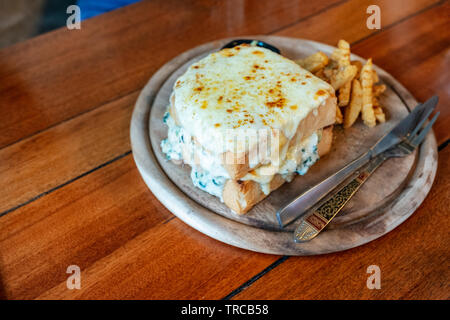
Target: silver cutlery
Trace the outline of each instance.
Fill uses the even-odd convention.
[[[409,155],[422,143],[438,116],[439,112],[431,119],[425,127],[422,126],[431,113],[432,109],[430,112],[426,112],[423,117],[415,127],[413,131],[409,134],[400,142],[396,145],[386,150],[371,160],[366,168],[358,173],[357,177],[353,179],[342,187],[315,210],[301,218],[301,222],[294,232],[294,242],[303,242],[308,241],[317,236],[342,209],[358,190],[362,185],[381,164],[389,158],[402,157]]]
[[[369,163],[368,172],[373,171],[386,159],[395,155],[400,156],[399,150],[413,147],[412,151],[422,142],[426,134],[430,129],[437,115],[433,119],[420,133],[418,133],[427,119],[436,107],[438,100],[438,96],[434,96],[423,104],[419,105],[405,118],[371,148],[365,153],[330,177],[300,195],[295,199],[277,212],[277,219],[282,228],[313,208],[316,204],[321,202],[329,193],[355,174],[356,171]],[[351,184],[355,187],[357,182],[352,182],[359,177],[352,180]],[[368,179],[368,176],[361,180]]]

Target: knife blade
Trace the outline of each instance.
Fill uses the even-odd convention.
[[[385,151],[394,145],[400,142],[403,138],[408,136],[412,131],[417,123],[422,119],[427,119],[428,117],[433,111],[437,105],[438,101],[438,96],[434,96],[429,99],[423,104],[420,104],[406,117],[387,134],[383,137],[370,149],[372,152],[372,157],[373,157]]]
[[[372,147],[368,151],[334,174],[318,184],[304,192],[279,210],[276,214],[279,225],[283,227],[294,221],[304,213],[310,209],[319,201],[351,175],[356,170],[360,168],[371,159],[401,141],[404,137],[409,135],[419,121],[429,116],[435,108],[438,102],[438,96],[433,96],[424,103],[415,107],[410,114],[398,123],[390,132],[385,135]]]

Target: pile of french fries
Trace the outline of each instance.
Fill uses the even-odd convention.
[[[374,127],[377,121],[381,123],[386,121],[386,117],[382,107],[377,98],[385,91],[386,87],[384,84],[377,84],[379,80],[378,76],[372,64],[372,58],[368,59],[364,66],[359,60],[350,61],[350,44],[344,40],[340,40],[337,47],[330,57],[320,51],[303,59],[296,60],[296,63],[305,69],[331,84],[335,90],[338,101],[338,107],[336,113],[336,124],[343,124],[344,128],[349,128],[354,124],[360,113],[364,124],[370,127]]]

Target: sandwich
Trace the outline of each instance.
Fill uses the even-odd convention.
[[[337,105],[334,87],[301,67],[295,62],[265,48],[243,44],[232,48],[227,48],[210,54],[192,65],[175,81],[168,108],[163,120],[168,127],[168,137],[161,142],[161,147],[168,160],[189,165],[191,169],[190,177],[195,186],[217,197],[237,214],[243,214],[286,182],[290,182],[297,175],[304,175],[319,158],[329,152],[331,148]]]

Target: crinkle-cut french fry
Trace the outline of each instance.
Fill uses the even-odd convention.
[[[328,64],[329,60],[328,56],[322,52],[318,52],[311,55],[306,58],[297,60],[295,62],[305,69],[313,73],[314,73],[325,67]]]
[[[382,84],[380,85],[374,85],[373,88],[373,95],[376,97],[380,96],[386,89],[386,85]]]
[[[367,63],[363,67],[361,71],[361,82],[363,95],[362,118],[365,124],[370,127],[374,127],[376,124],[376,120],[373,108],[372,95],[373,86],[372,59],[368,59]]]
[[[343,122],[343,117],[342,113],[340,109],[340,107],[336,107],[336,123],[338,124],[342,124]]]
[[[338,44],[338,48],[334,50],[331,56],[331,61],[327,66],[324,71],[325,76],[329,79],[331,84],[335,90],[338,90],[353,79],[357,72],[357,67],[350,64],[350,47],[349,43],[344,40],[339,40]]]
[[[345,128],[351,127],[357,119],[360,113],[364,124],[370,127],[375,126],[377,122],[385,122],[386,118],[385,114],[377,98],[387,89],[384,84],[374,85],[380,81],[376,71],[373,67],[371,58],[364,64],[358,60],[350,60],[351,54],[349,42],[340,39],[336,48],[329,58],[322,52],[318,52],[304,59],[300,59],[296,61],[300,66],[308,70],[321,79],[331,84],[337,93],[338,97],[338,106],[336,110],[336,123],[343,124]],[[340,107],[346,107],[341,111]]]
[[[372,73],[373,83],[377,83],[379,82],[379,78],[377,73],[375,69],[372,69]]]
[[[352,81],[351,100],[349,105],[345,108],[344,113],[344,128],[348,128],[352,126],[358,117],[358,116],[361,111],[362,107],[362,98],[363,94],[360,82],[357,78]]]
[[[346,66],[350,65],[350,46],[348,42],[344,40],[339,40],[338,44],[338,48],[334,50],[331,56],[331,59],[335,61],[340,65],[338,66]]]
[[[331,61],[329,65],[325,70],[325,74],[330,80],[330,82],[334,89],[337,90],[341,88],[352,80],[356,76],[357,70],[357,66],[351,65],[350,56],[350,47],[349,43],[344,40],[339,40],[338,44],[338,48],[334,50],[331,56]],[[352,84],[348,84],[349,86]]]
[[[385,115],[382,110],[381,113],[375,113],[375,116],[378,122],[383,123],[386,121],[385,119]]]
[[[314,73],[314,75],[325,81],[329,83],[330,82],[328,78],[326,76],[324,72],[324,69],[320,69],[320,70]]]
[[[374,113],[377,121],[381,123],[385,122],[386,120],[385,114],[377,98],[378,97],[373,96],[372,98],[373,106]]]
[[[381,106],[376,96],[374,94],[372,97],[372,104],[373,108],[377,107],[381,107]]]
[[[360,77],[360,73],[363,65],[361,61],[357,60],[353,60],[355,61],[351,61],[351,65],[353,65],[357,67],[357,72],[355,76],[355,78],[359,78]]]
[[[350,100],[350,95],[352,83],[350,81],[345,84],[339,89],[338,102],[339,107],[343,107],[347,106]]]
[[[334,89],[337,90],[339,89],[348,82],[350,82],[355,76],[357,72],[357,67],[352,65],[347,65],[349,66],[340,67],[336,69],[331,69],[325,68],[324,74],[330,79],[330,82]]]
[[[374,106],[374,113],[377,121],[381,123],[384,123],[386,120],[385,114],[381,106],[377,105],[378,106]]]

